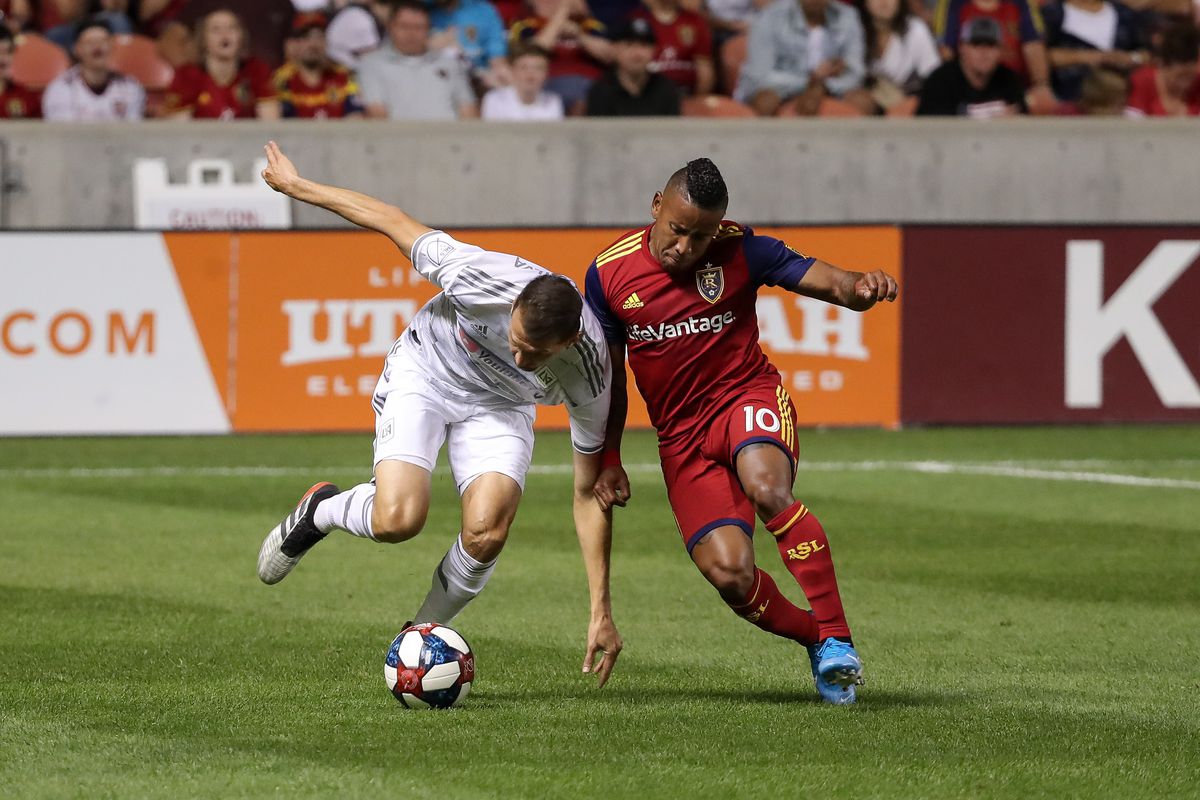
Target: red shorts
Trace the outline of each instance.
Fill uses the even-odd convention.
[[[795,410],[788,394],[778,382],[749,387],[731,401],[729,405],[698,428],[695,436],[683,442],[666,447],[660,445],[660,456],[669,499],[678,527],[689,553],[700,539],[715,528],[733,524],[752,536],[755,523],[754,510],[740,483],[736,471],[736,458],[741,449],[749,445],[763,442],[775,444],[787,454],[794,470],[798,451]]]

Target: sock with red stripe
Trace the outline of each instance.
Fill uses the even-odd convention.
[[[785,565],[801,586],[811,606],[819,628],[820,639],[835,637],[848,639],[851,635],[842,605],[827,537],[819,521],[801,502],[797,501],[767,523],[766,527],[775,537],[778,548]]]
[[[816,621],[811,613],[796,606],[783,595],[770,575],[756,567],[754,582],[750,591],[740,604],[730,604],[734,612],[759,628],[782,637],[794,640],[806,646],[818,642],[818,630]]]

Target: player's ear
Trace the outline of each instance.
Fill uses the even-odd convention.
[[[652,219],[657,220],[662,207],[663,195],[661,191],[655,193],[655,195],[652,201],[651,212]]]

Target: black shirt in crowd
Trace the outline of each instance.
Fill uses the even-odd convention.
[[[1026,110],[1024,97],[1025,91],[1019,76],[1005,65],[999,65],[989,81],[982,89],[977,89],[970,84],[957,61],[949,61],[930,74],[923,86],[916,115],[923,116],[995,116],[999,104],[1014,105],[1024,114]]]
[[[648,81],[639,95],[633,95],[619,82],[615,69],[610,69],[590,87],[587,98],[586,111],[587,116],[676,116],[680,114],[681,104],[680,92],[674,82],[660,74],[650,73]]]

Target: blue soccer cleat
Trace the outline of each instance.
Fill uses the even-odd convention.
[[[836,705],[848,705],[856,702],[856,685],[862,684],[862,665],[852,645],[830,638],[819,644],[806,646],[809,656],[816,688],[823,701]]]

